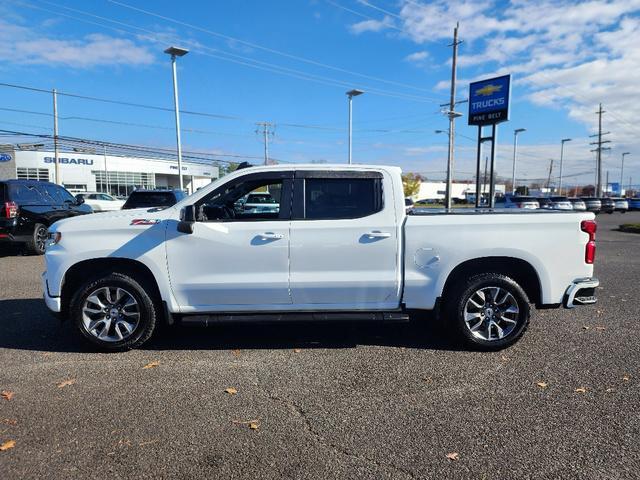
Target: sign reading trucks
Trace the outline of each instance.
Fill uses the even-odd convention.
[[[468,124],[481,126],[495,124],[509,120],[510,81],[511,75],[503,76],[471,83],[470,88],[469,109]]]

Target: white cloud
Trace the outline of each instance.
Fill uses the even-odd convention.
[[[147,65],[153,63],[154,57],[149,49],[130,40],[101,34],[89,34],[80,39],[64,39],[39,33],[33,29],[5,21],[0,19],[0,39],[5,46],[0,52],[0,61],[16,64],[62,65],[76,68],[86,68],[104,65]]]
[[[350,31],[355,34],[360,34],[366,32],[379,32],[393,27],[393,20],[390,16],[386,16],[381,20],[365,20],[354,24],[349,27]]]
[[[426,51],[419,51],[406,56],[404,60],[409,62],[416,63],[421,63],[425,61],[425,60],[429,58],[429,53]]]
[[[450,43],[454,25],[460,21],[459,35],[464,42],[459,51],[459,82],[461,94],[468,81],[497,74],[514,73],[516,85],[525,90],[526,99],[537,105],[565,110],[569,118],[584,124],[591,133],[598,126],[595,111],[599,103],[603,103],[607,112],[604,117],[605,128],[612,131],[612,163],[621,149],[640,150],[640,128],[635,120],[640,116],[640,105],[637,101],[637,73],[640,69],[640,0],[510,0],[505,3],[497,0],[401,0],[396,24],[410,40],[421,46],[436,44],[440,52],[445,42]],[[593,167],[593,155],[587,142],[579,145],[575,141],[571,147],[582,151],[574,160]],[[538,147],[540,155],[558,156],[556,145]],[[438,79],[435,89],[449,89],[449,78]],[[548,167],[548,159],[538,166],[538,174]],[[421,60],[418,51],[404,60]],[[537,168],[532,161],[531,169]],[[409,150],[408,155],[417,153]]]

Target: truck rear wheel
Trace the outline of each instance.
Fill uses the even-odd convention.
[[[493,273],[473,275],[465,282],[453,288],[447,307],[447,319],[453,323],[459,336],[466,345],[474,349],[485,350],[498,350],[514,344],[524,333],[528,326],[530,315],[530,307],[528,297],[522,288],[511,278],[501,274]]]
[[[81,285],[71,300],[70,313],[76,327],[85,339],[103,350],[110,351],[123,351],[140,346],[150,338],[156,326],[157,313],[154,302],[143,286],[130,276],[119,273],[111,273],[103,277],[91,280]]]

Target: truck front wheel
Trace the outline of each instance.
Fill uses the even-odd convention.
[[[83,337],[93,344],[106,351],[123,351],[140,346],[149,339],[155,329],[157,314],[154,301],[140,283],[130,276],[119,273],[113,273],[88,281],[79,287],[71,301],[70,311],[74,324]]]
[[[473,349],[486,350],[497,350],[513,345],[524,333],[528,326],[530,315],[530,309],[528,297],[521,287],[510,277],[495,273],[487,273],[473,276],[453,287],[450,292],[451,296],[447,304],[447,319],[453,323],[458,334],[465,344]]]

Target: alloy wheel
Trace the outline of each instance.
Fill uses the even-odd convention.
[[[109,342],[116,342],[124,340],[131,336],[138,325],[140,318],[140,307],[134,296],[125,289],[118,287],[102,287],[95,290],[87,296],[82,308],[82,321],[84,329],[91,335],[102,341]]]
[[[509,291],[500,287],[491,286],[479,289],[472,294],[467,301],[464,308],[464,318],[465,324],[474,337],[487,341],[495,341],[500,340],[511,334],[517,325],[520,311],[516,299]]]

